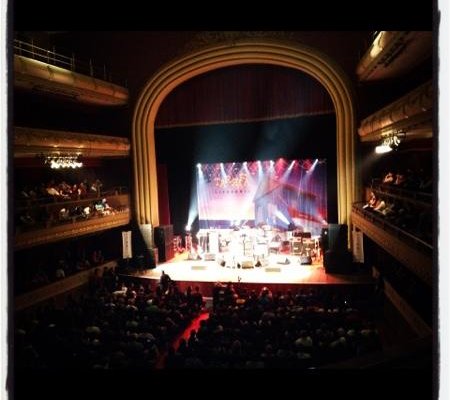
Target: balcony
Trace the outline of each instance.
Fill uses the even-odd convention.
[[[110,268],[114,268],[118,265],[116,261],[110,261],[99,266],[78,273],[56,282],[51,283],[27,293],[20,295],[15,298],[15,308],[17,312],[37,304],[51,298],[62,294],[87,284],[92,277],[103,275],[103,270]]]
[[[84,157],[128,157],[130,153],[130,144],[127,138],[67,131],[60,131],[45,129],[41,129],[26,127],[14,127],[14,132],[13,149],[15,158],[26,158],[35,157],[40,154],[71,153],[78,154]]]
[[[80,236],[129,224],[130,220],[130,201],[129,194],[122,193],[120,188],[110,192],[104,192],[101,197],[89,198],[67,201],[56,201],[49,203],[31,202],[18,204],[15,210],[17,216],[26,216],[22,225],[16,225],[16,230],[14,238],[14,249],[18,250]],[[95,205],[100,203],[104,198],[111,209],[107,212],[98,209]],[[88,213],[80,212],[87,207],[93,210]],[[75,214],[68,211],[73,209],[81,211]]]
[[[129,97],[128,89],[106,80],[111,77],[104,70],[102,75],[91,63],[80,62],[73,57],[69,57],[15,39],[14,44],[14,83],[16,87],[56,96],[82,103],[107,106],[118,106],[127,104]]]
[[[386,133],[394,131],[407,131],[406,140],[413,139],[423,139],[432,137],[433,99],[433,89],[431,80],[401,98],[378,111],[362,121],[358,132],[362,142],[378,141]]]
[[[383,217],[376,215],[372,212],[368,212],[362,209],[362,203],[358,203],[353,205],[351,217],[352,224],[358,228],[366,235],[400,262],[409,269],[424,282],[431,286],[433,281],[433,247],[424,241],[384,220]]]
[[[418,65],[418,64],[432,55],[432,31],[379,31],[370,47],[361,59],[357,67],[357,74],[360,81],[369,81],[392,78],[399,76]]]

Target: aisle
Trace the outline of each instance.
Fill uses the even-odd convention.
[[[193,329],[197,331],[200,326],[200,322],[209,318],[209,312],[201,312],[197,317],[193,319],[186,329],[175,339],[171,345],[177,350],[179,346],[182,339],[188,340],[190,336],[190,333]],[[166,352],[160,356],[156,364],[156,369],[163,369],[165,364],[165,360],[168,352]]]

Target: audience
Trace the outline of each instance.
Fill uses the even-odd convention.
[[[153,290],[150,282],[135,283],[122,281],[113,269],[107,269],[103,277],[89,287],[89,292],[78,299],[69,297],[63,309],[57,309],[52,301],[17,320],[15,351],[16,368],[21,369],[45,370],[78,369],[109,370],[135,368],[153,369],[161,355],[198,312],[186,302],[186,298],[177,290],[176,285],[171,285],[167,293],[161,293]],[[193,332],[189,341],[189,345],[194,345],[198,339]],[[193,366],[199,366],[195,359],[188,362]]]
[[[95,249],[87,255],[84,251],[76,254],[68,250],[65,255],[55,259],[51,253],[47,259],[41,259],[37,265],[30,265],[27,263],[22,267],[15,270],[15,294],[18,295],[38,288],[58,280],[61,280],[76,273],[101,265],[106,261],[101,250]]]
[[[392,171],[387,172],[383,179],[372,179],[372,189],[369,198],[361,208],[367,212],[371,212],[381,217],[394,226],[430,244],[432,243],[432,215],[431,200],[432,180],[421,168],[417,173],[408,168],[405,173],[398,171],[395,175]]]
[[[199,329],[190,332],[189,340],[180,342],[180,347],[169,349],[166,368],[237,368],[241,369],[266,368],[308,368],[338,361],[380,350],[381,346],[378,332],[373,323],[365,315],[368,310],[359,310],[353,305],[349,295],[343,298],[337,294],[330,293],[330,289],[326,288],[304,291],[300,288],[295,296],[290,292],[277,292],[275,295],[265,286],[257,296],[255,291],[250,292],[243,301],[231,304],[225,295],[215,297],[214,309],[208,320],[201,321]],[[222,291],[224,286],[215,285]]]

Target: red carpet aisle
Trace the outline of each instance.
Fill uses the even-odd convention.
[[[209,312],[201,312],[198,317],[195,318],[191,323],[174,341],[172,345],[177,350],[182,339],[188,340],[190,336],[190,332],[193,330],[197,331],[200,326],[200,322],[209,318]],[[163,353],[160,357],[156,365],[156,369],[163,369],[164,367],[166,357],[168,353]]]

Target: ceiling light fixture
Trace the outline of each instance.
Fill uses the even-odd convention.
[[[43,155],[44,161],[45,164],[50,166],[50,168],[55,169],[62,169],[73,168],[71,169],[81,168],[84,164],[79,160],[80,154],[52,154],[50,155]]]
[[[393,150],[397,150],[398,147],[406,135],[407,134],[403,131],[395,131],[386,135],[386,134],[382,135],[382,139],[380,145],[376,146],[375,149],[375,153],[380,154],[386,153],[391,151]]]

